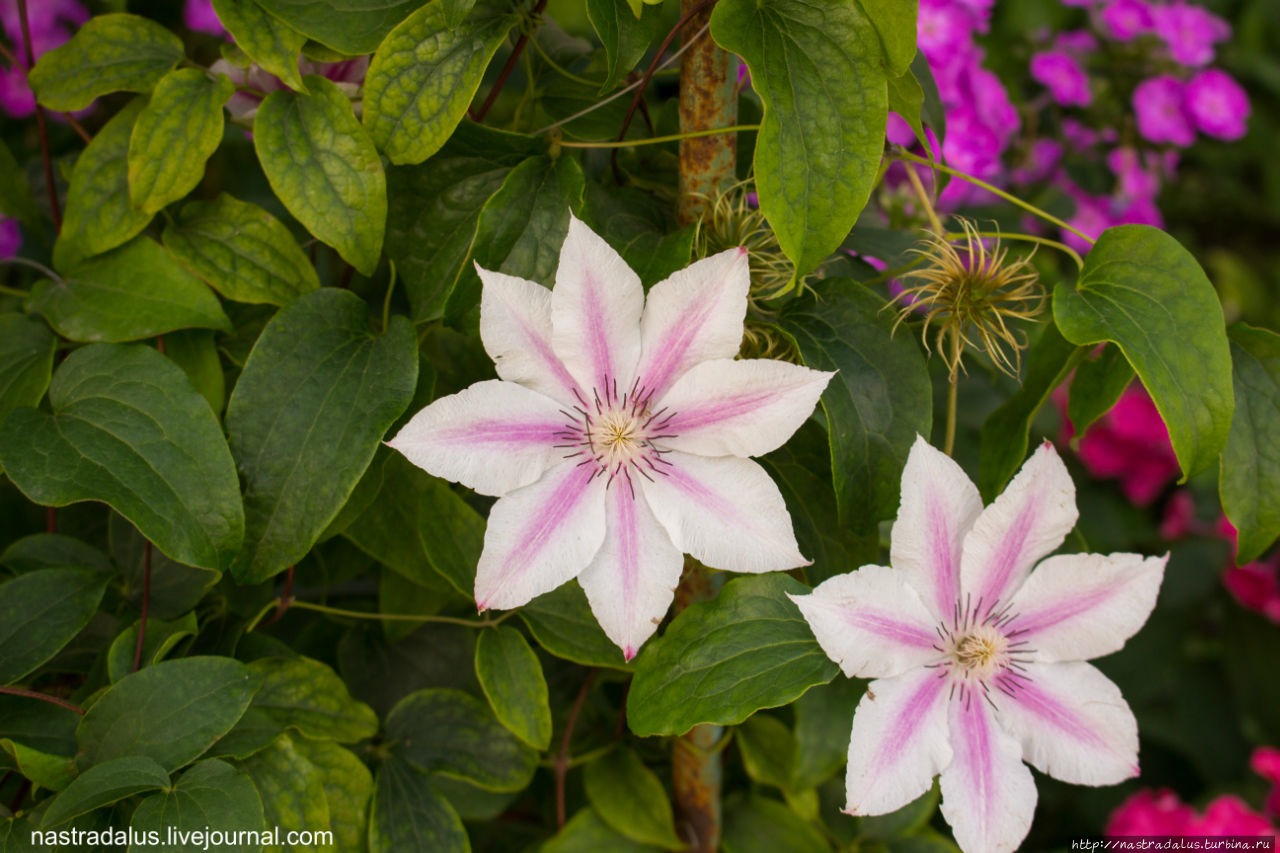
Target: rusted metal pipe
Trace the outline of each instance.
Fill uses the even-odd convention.
[[[717,46],[708,34],[690,47],[683,57],[680,76],[679,115],[681,133],[732,126],[737,123],[736,61],[732,55]],[[681,140],[679,147],[679,191],[678,216],[682,225],[688,225],[699,217],[718,193],[732,185],[736,176],[736,134],[729,133]],[[682,13],[693,15],[684,29],[685,39],[695,35],[708,23],[715,4],[696,0],[682,0]]]

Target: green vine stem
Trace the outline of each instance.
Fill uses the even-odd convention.
[[[638,139],[618,141],[591,141],[577,142],[562,140],[558,144],[565,148],[579,148],[590,149],[599,148],[606,149],[665,143],[732,133],[754,131],[759,130],[759,125],[736,125],[727,127],[704,129],[644,139]]]

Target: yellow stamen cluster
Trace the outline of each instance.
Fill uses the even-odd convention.
[[[966,676],[978,679],[987,679],[1009,663],[1009,644],[1007,638],[992,626],[986,625],[978,625],[956,642],[952,655],[960,672]]]

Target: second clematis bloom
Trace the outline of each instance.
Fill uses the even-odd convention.
[[[629,660],[655,630],[670,604],[683,567],[683,552],[716,569],[760,573],[804,566],[781,493],[761,466],[748,458],[777,449],[808,418],[831,375],[777,360],[734,360],[741,345],[749,284],[747,251],[737,248],[697,262],[644,292],[639,278],[607,243],[576,218],[571,218],[553,288],[482,268],[481,337],[501,379],[480,382],[420,410],[389,444],[422,469],[499,499],[491,509],[474,589],[478,609],[510,609],[577,577],[602,628]]]
[[[1155,604],[1167,557],[1147,558],[1134,554],[1068,554],[1042,559],[1059,547],[1077,521],[1074,484],[1051,444],[1039,447],[1001,496],[985,510],[976,488],[955,462],[918,438],[904,467],[900,512],[892,529],[891,567],[870,566],[824,581],[809,595],[793,597],[825,652],[851,677],[874,678],[854,714],[847,774],[847,812],[863,816],[892,812],[925,793],[940,773],[943,814],[966,853],[1014,851],[1029,831],[1038,793],[1025,761],[1046,774],[1073,784],[1110,785],[1137,775],[1137,722],[1116,685],[1084,660],[1115,652],[1143,625]]]

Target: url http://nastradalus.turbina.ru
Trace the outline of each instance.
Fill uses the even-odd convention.
[[[142,830],[134,827],[90,829],[64,828],[49,830],[31,830],[30,837],[31,846],[65,849],[78,847],[119,846],[127,845],[131,848],[182,846],[191,849],[209,850],[221,847],[279,847],[286,844],[295,847],[330,847],[335,842],[332,830],[297,830],[278,827],[259,830],[221,830],[208,827],[186,830],[173,826],[167,826],[160,829]]]

